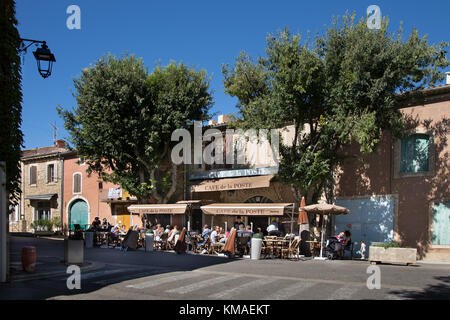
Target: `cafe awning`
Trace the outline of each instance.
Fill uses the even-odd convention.
[[[184,203],[185,204],[144,204],[132,205],[127,208],[129,212],[143,214],[185,214],[188,204]]]
[[[211,180],[204,180],[197,184],[191,185],[191,192],[209,192],[216,191],[233,190],[248,189],[270,187],[270,182],[274,175],[262,175],[260,176],[256,176],[236,178],[227,178]]]
[[[213,215],[225,215],[248,216],[283,216],[286,208],[290,211],[294,208],[294,203],[214,203],[214,204],[202,206],[201,209],[204,214]]]

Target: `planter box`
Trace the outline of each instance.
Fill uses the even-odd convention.
[[[369,261],[373,263],[400,263],[408,265],[416,263],[417,249],[415,248],[388,248],[386,249],[383,247],[370,246],[369,251]]]
[[[73,240],[65,239],[64,242],[64,260],[67,266],[68,265],[79,265],[83,264],[84,258],[84,240]]]

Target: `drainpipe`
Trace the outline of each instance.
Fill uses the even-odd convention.
[[[64,190],[64,159],[62,158],[60,153],[58,153],[58,155],[61,165],[61,180],[60,195],[61,193],[60,202],[60,207],[61,225],[61,230],[63,233],[64,227],[63,213],[64,209],[64,198],[63,194]]]

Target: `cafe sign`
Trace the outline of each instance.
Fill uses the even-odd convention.
[[[201,209],[205,214],[214,215],[225,215],[248,216],[283,216],[285,209],[293,204],[274,203],[254,204],[256,203],[242,204],[217,203],[209,205],[203,206],[202,205]]]
[[[146,214],[184,214],[186,210],[187,206],[187,204],[144,204],[140,205],[132,205],[127,208],[129,212],[133,213]]]
[[[236,190],[246,189],[261,188],[270,187],[270,181],[275,175],[263,175],[265,176],[260,176],[241,178],[228,179],[208,180],[200,182],[199,184],[191,185],[191,192],[211,192],[215,191]]]

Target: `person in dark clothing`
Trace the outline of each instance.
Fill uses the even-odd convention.
[[[92,227],[94,230],[98,230],[102,227],[99,226],[101,226],[101,222],[98,216],[97,216],[92,223]]]
[[[238,216],[237,219],[238,220],[234,222],[234,228],[237,230],[239,230],[239,225],[242,225],[245,229],[245,225],[243,221],[242,222],[242,217]]]

